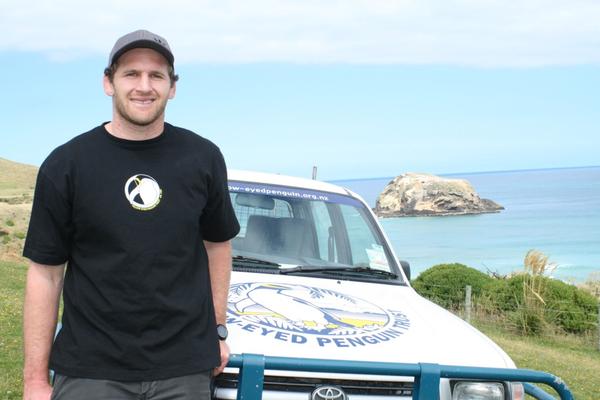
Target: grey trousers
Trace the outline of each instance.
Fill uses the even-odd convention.
[[[125,382],[106,380],[75,378],[56,374],[55,378],[51,400],[210,400],[211,396],[210,390],[211,370],[204,373],[196,374],[163,380],[144,382]]]

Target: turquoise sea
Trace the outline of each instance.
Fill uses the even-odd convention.
[[[481,197],[493,200],[505,207],[500,213],[462,216],[385,218],[380,220],[399,258],[411,263],[413,278],[431,266],[441,263],[459,262],[482,271],[503,274],[523,270],[523,259],[528,250],[535,249],[549,256],[549,261],[558,264],[551,276],[567,281],[581,282],[587,279],[600,280],[600,167],[591,167],[455,174],[441,175],[446,177],[468,179]],[[337,181],[332,182],[359,193],[373,208],[378,195],[393,177]]]

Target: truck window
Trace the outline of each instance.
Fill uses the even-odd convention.
[[[311,205],[315,223],[315,227],[318,245],[319,259],[331,262],[338,262],[337,247],[335,244],[333,234],[333,225],[330,217],[329,210],[326,203],[313,201]]]
[[[365,217],[363,210],[352,206],[341,204],[340,209],[346,226],[352,259],[352,263],[355,267],[361,265],[379,269],[388,270],[389,266],[387,256],[384,249],[385,249],[377,235],[374,234],[374,228],[368,223],[369,219]]]
[[[291,204],[285,200],[277,199],[273,199],[273,208],[269,208],[261,207],[260,204],[253,206],[249,204],[245,205],[238,204],[236,201],[237,196],[242,194],[236,193],[230,193],[232,204],[240,225],[240,231],[237,237],[245,237],[248,220],[251,215],[259,215],[279,218],[286,217],[293,217],[293,213]]]

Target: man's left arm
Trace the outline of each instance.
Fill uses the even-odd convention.
[[[229,291],[232,261],[231,258],[231,241],[217,242],[204,241],[208,257],[208,263],[213,301],[215,311],[216,323],[226,325],[226,320],[227,299]],[[214,375],[220,374],[228,363],[230,351],[225,340],[219,340],[221,356],[221,363],[219,367],[215,368]]]

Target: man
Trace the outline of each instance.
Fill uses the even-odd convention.
[[[174,71],[174,57],[166,40],[150,32],[141,30],[127,34],[117,41],[110,55],[103,82],[105,94],[112,97],[113,113],[111,121],[80,135],[53,151],[40,168],[24,255],[31,260],[27,278],[24,314],[25,363],[24,370],[24,399],[45,399],[208,399],[211,374],[222,372],[230,353],[226,343],[225,313],[231,267],[231,239],[238,233],[239,227],[228,195],[225,163],[219,149],[212,143],[189,131],[167,124],[164,119],[167,101],[175,96],[177,76]],[[53,343],[61,289],[64,302],[61,330]],[[56,372],[54,387],[48,384],[48,367]]]

